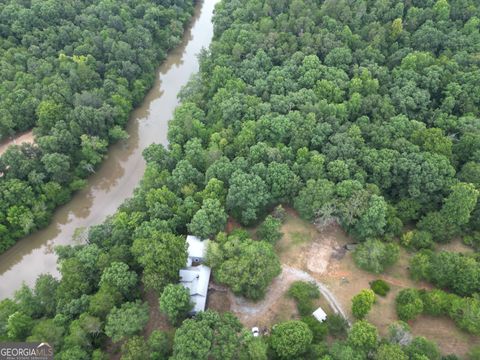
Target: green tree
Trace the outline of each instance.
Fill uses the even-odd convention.
[[[213,243],[210,244],[207,252],[208,263],[212,266],[215,279],[220,282],[230,286],[234,293],[243,295],[248,298],[255,299],[259,299],[263,297],[268,286],[275,277],[279,275],[281,271],[280,262],[271,245],[262,241],[254,241],[250,239],[240,239],[232,234],[223,244]]]
[[[1,301],[0,302],[0,338],[1,340],[5,340],[7,339],[8,321],[9,317],[13,314],[18,311],[18,305],[10,299],[9,300],[8,298]]]
[[[323,179],[318,180],[308,180],[305,187],[299,191],[299,195],[295,198],[294,205],[302,217],[308,220],[313,220],[316,215],[317,211],[327,204],[332,200],[334,193],[334,185],[330,181]]]
[[[429,279],[431,271],[431,264],[433,253],[427,250],[428,251],[422,251],[414,255],[410,260],[410,272],[411,276],[414,280]]]
[[[120,308],[114,307],[107,317],[105,328],[105,333],[111,338],[113,342],[118,342],[129,336],[136,334],[142,330],[148,321],[149,318],[147,305],[139,302],[128,302],[123,304],[122,304]]]
[[[186,242],[184,237],[175,235],[170,233],[162,233],[154,232],[150,238],[141,238],[134,240],[131,250],[137,260],[143,266],[143,282],[148,289],[153,289],[158,291],[162,290],[164,286],[171,282],[177,281],[179,275],[179,270],[185,266],[187,259]]]
[[[258,239],[266,241],[274,245],[278,240],[280,240],[283,234],[280,230],[282,224],[280,219],[275,218],[271,215],[268,215],[258,228],[257,233]]]
[[[354,260],[357,266],[363,269],[377,274],[383,272],[385,268],[394,264],[398,260],[399,254],[399,248],[397,244],[393,243],[384,243],[376,239],[370,239],[365,242],[357,246],[353,254]]]
[[[197,211],[193,217],[191,222],[188,226],[189,231],[194,235],[204,239],[210,238],[217,234],[220,231],[224,230],[227,219],[227,215],[219,200],[215,199],[205,199],[201,208],[201,209]]]
[[[408,360],[408,356],[405,354],[400,346],[396,344],[381,344],[377,350],[375,359],[380,360]]]
[[[202,360],[211,359],[216,360],[237,358],[238,354],[244,351],[243,347],[246,335],[241,323],[231,313],[219,314],[210,310],[198,313],[195,319],[189,319],[185,320],[175,333],[172,359],[197,359]]]
[[[32,342],[47,342],[53,347],[58,349],[61,345],[63,341],[65,329],[60,325],[56,323],[54,319],[44,319],[46,320],[41,320],[37,323],[36,323],[31,332],[31,335],[27,339],[27,341]]]
[[[267,360],[268,358],[267,354],[268,346],[262,339],[252,337],[247,339],[246,344],[240,353],[238,357],[242,360]]]
[[[173,348],[173,354],[172,359],[179,360],[193,359],[206,360],[208,357],[213,339],[213,331],[206,322],[199,322],[192,319],[187,319],[182,324],[182,325],[175,333]]]
[[[354,316],[358,319],[363,319],[367,315],[374,303],[376,299],[375,294],[372,290],[368,289],[364,289],[359,293],[352,298],[352,312]]]
[[[396,304],[397,315],[401,320],[406,321],[412,320],[422,313],[424,308],[423,302],[420,295],[418,290],[414,289],[404,289],[400,291],[395,300]]]
[[[87,351],[83,349],[79,346],[71,346],[73,347],[66,348],[61,351],[58,355],[59,359],[62,360],[78,359],[79,360],[87,360],[91,359]]]
[[[320,292],[317,285],[313,282],[296,281],[291,284],[288,290],[288,296],[292,298],[296,301],[299,312],[301,316],[306,316],[311,314],[315,310],[314,303],[314,299],[318,299],[320,296]]]
[[[104,319],[112,309],[121,299],[122,295],[113,291],[109,288],[104,287],[100,288],[98,292],[91,296],[88,310],[92,315],[97,316]]]
[[[411,358],[422,358],[422,356],[428,359],[437,360],[441,359],[441,354],[436,344],[430,341],[423,337],[416,337],[405,349],[406,354]]]
[[[466,183],[470,183],[474,184],[477,189],[480,189],[480,164],[475,162],[468,162],[463,165],[463,166],[458,176],[460,180]]]
[[[6,327],[7,331],[7,335],[10,340],[19,341],[24,341],[31,332],[33,322],[32,318],[18,311],[9,316]]]
[[[129,270],[129,266],[122,262],[112,262],[110,266],[103,271],[101,278],[99,283],[100,287],[107,287],[122,294],[123,296],[128,298],[131,293],[134,289],[137,283],[137,274],[134,272]]]
[[[288,359],[300,356],[305,353],[313,338],[312,332],[306,324],[300,321],[291,320],[276,325],[272,331],[270,342],[272,348],[278,356],[279,358]]]
[[[188,312],[192,309],[192,304],[190,298],[190,291],[186,288],[179,284],[168,284],[164,289],[159,300],[160,310],[165,313],[168,317],[171,323],[176,324],[180,323],[186,316]]]
[[[457,233],[461,227],[465,225],[469,222],[471,214],[474,209],[478,199],[479,193],[472,184],[460,183],[453,186],[451,194],[447,198],[441,210],[441,213],[447,224],[454,228],[453,232]]]
[[[376,348],[378,340],[378,332],[376,327],[364,320],[354,323],[348,335],[348,343],[356,349],[367,352],[375,348]]]
[[[123,360],[149,359],[150,353],[148,346],[146,342],[142,336],[133,336],[123,343],[121,349],[122,354],[120,358]]]
[[[372,195],[368,202],[367,208],[358,218],[352,229],[352,233],[357,237],[362,240],[369,238],[383,235],[387,224],[387,215],[388,207],[383,197],[375,195]]]
[[[329,334],[330,334],[335,337],[342,337],[347,334],[347,330],[349,325],[347,321],[342,315],[338,314],[334,314],[327,316],[327,318],[326,323],[328,328]]]
[[[409,231],[403,235],[401,241],[404,246],[418,250],[423,249],[432,249],[434,245],[433,241],[432,236],[429,232],[425,231],[417,230],[412,230],[414,231]]]
[[[159,330],[153,330],[148,339],[148,345],[151,351],[150,358],[152,360],[164,360],[168,359],[169,355],[171,354],[172,346],[170,337],[167,333]]]
[[[36,300],[38,305],[41,310],[42,315],[49,317],[55,315],[57,302],[56,293],[59,284],[59,280],[58,280],[49,274],[40,274],[35,283],[34,292]]]
[[[238,170],[232,176],[226,200],[226,204],[227,210],[231,212],[235,218],[239,220],[242,224],[247,225],[251,224],[257,220],[263,212],[270,199],[267,187],[265,183],[259,176],[247,174]]]

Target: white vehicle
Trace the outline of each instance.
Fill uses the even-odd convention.
[[[252,335],[255,337],[258,337],[260,335],[259,330],[259,328],[258,327],[254,327],[250,330],[252,331]]]

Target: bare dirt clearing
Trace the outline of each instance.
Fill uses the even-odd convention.
[[[377,326],[381,334],[385,336],[389,324],[398,319],[395,310],[395,298],[399,291],[407,287],[431,289],[431,285],[426,283],[418,283],[411,280],[408,273],[408,265],[411,254],[402,249],[399,261],[384,273],[377,275],[358,269],[354,263],[351,251],[346,251],[344,245],[354,242],[339,226],[333,225],[319,232],[313,225],[302,220],[291,209],[287,209],[287,219],[282,227],[283,237],[275,246],[283,266],[283,273],[274,280],[263,300],[255,303],[235,296],[224,288],[221,292],[213,291],[215,309],[224,311],[228,308],[237,315],[245,326],[269,327],[272,323],[299,317],[294,302],[285,295],[289,285],[296,280],[314,280],[324,286],[338,302],[339,308],[343,309],[349,319],[353,319],[351,312],[351,298],[361,290],[369,287],[369,282],[381,278],[390,284],[392,290],[385,298],[379,297],[367,319]],[[455,353],[463,357],[472,345],[480,344],[480,339],[458,329],[451,319],[422,316],[410,323],[415,336],[424,336],[437,343],[444,354]],[[469,251],[461,242],[453,242],[440,248],[452,251]],[[324,294],[318,304],[328,311],[333,312]]]
[[[30,144],[34,142],[34,137],[32,131],[27,131],[29,132],[23,133],[18,135],[12,139],[8,139],[0,143],[0,155],[4,153],[10,145],[19,145],[23,143],[30,143]]]

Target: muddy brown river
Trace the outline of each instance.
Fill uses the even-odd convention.
[[[214,5],[220,0],[205,0],[198,2],[191,24],[186,30],[181,44],[172,51],[158,70],[155,83],[140,106],[132,114],[127,129],[129,138],[114,145],[109,149],[108,156],[94,175],[89,178],[87,187],[74,195],[70,202],[57,209],[49,226],[21,240],[14,246],[0,256],[0,299],[11,296],[24,282],[28,285],[33,285],[38,275],[42,273],[51,273],[58,276],[54,246],[81,243],[77,231],[102,222],[107,216],[112,214],[125,199],[132,196],[134,188],[138,185],[145,169],[145,163],[141,152],[149,145],[153,143],[167,144],[167,126],[178,103],[177,95],[192,75],[199,70],[197,55],[203,47],[208,47],[213,36],[213,27],[212,20]]]

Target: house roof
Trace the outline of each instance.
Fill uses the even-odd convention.
[[[312,315],[319,321],[322,322],[327,319],[327,314],[325,313],[321,307],[320,307],[314,311]]]
[[[194,304],[192,311],[194,313],[205,310],[206,301],[208,290],[209,281],[211,270],[210,268],[204,265],[198,265],[200,266],[190,267],[186,268],[179,271],[180,278],[180,282],[183,286],[189,290],[192,303]]]
[[[201,240],[201,239],[197,237],[192,235],[188,235],[186,240],[188,245],[188,256],[191,258],[203,258],[205,257],[208,240]]]

